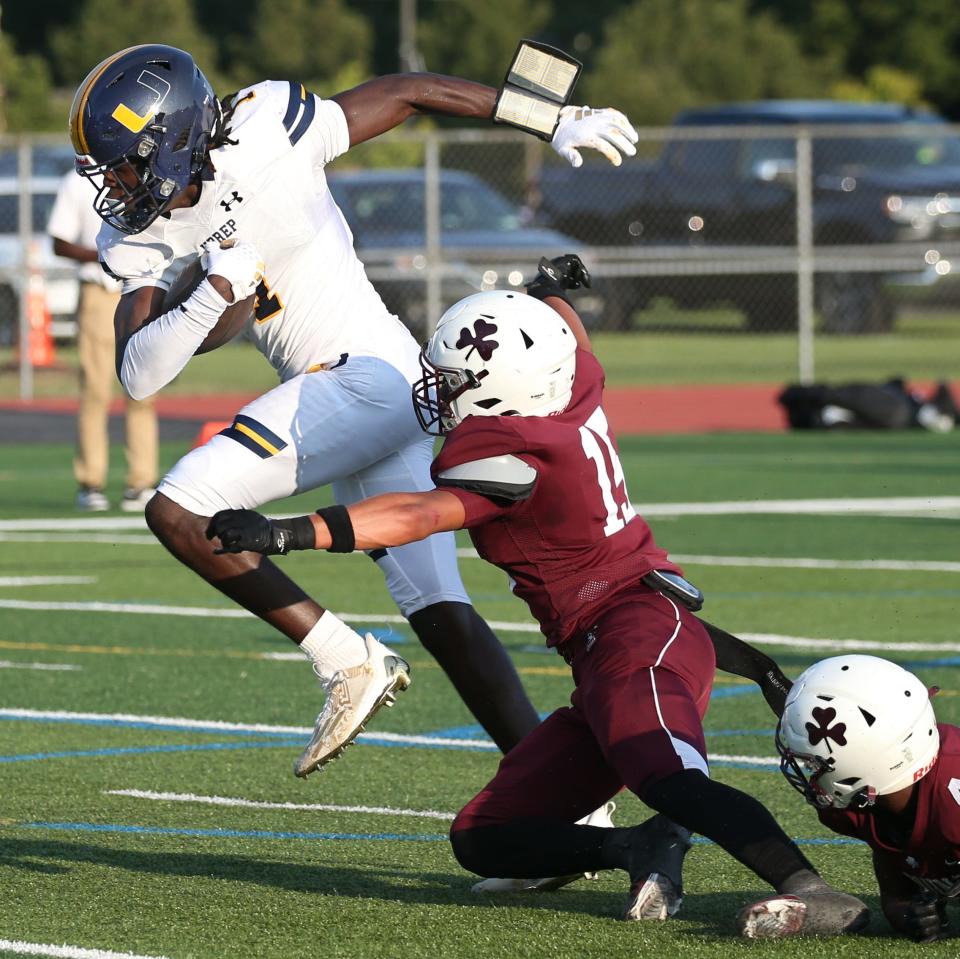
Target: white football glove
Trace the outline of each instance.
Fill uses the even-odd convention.
[[[593,109],[588,106],[567,106],[561,109],[559,123],[550,144],[554,150],[575,168],[581,167],[583,161],[579,149],[591,148],[601,152],[615,167],[622,163],[621,154],[633,157],[636,153],[635,145],[639,135],[622,112],[611,108]]]
[[[248,242],[233,243],[229,241],[219,246],[204,252],[204,263],[208,277],[212,275],[222,276],[230,285],[234,296],[233,302],[238,303],[254,293],[262,277],[264,266],[263,258],[253,244]]]

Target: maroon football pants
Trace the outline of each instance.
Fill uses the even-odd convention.
[[[689,767],[708,772],[702,720],[707,708],[715,669],[714,647],[700,621],[670,599],[641,585],[620,596],[589,632],[572,638],[563,648],[577,684],[570,705],[556,710],[502,759],[496,777],[458,814],[451,831],[499,824],[516,818],[543,817],[575,822],[599,807],[625,786],[642,798],[645,787]]]

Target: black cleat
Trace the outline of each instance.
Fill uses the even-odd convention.
[[[647,920],[662,921],[676,914],[683,901],[682,869],[684,858],[691,846],[689,831],[658,814],[632,830],[630,861],[631,890],[623,918],[627,921],[640,921]]]

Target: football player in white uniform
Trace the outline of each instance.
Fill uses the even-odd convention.
[[[323,167],[345,151],[422,113],[491,120],[499,91],[471,81],[425,73],[380,77],[324,101],[293,82],[265,81],[220,101],[188,52],[152,43],[120,51],[96,66],[77,91],[69,120],[79,171],[96,186],[95,209],[123,235],[101,233],[100,261],[123,285],[115,320],[118,375],[131,397],[147,396],[172,381],[194,354],[217,347],[238,331],[222,321],[229,306],[257,293],[249,333],[281,378],[281,384],[246,406],[227,429],[181,459],[161,482],[145,513],[150,527],[172,554],[225,594],[281,631],[304,650],[326,691],[326,703],[294,772],[304,777],[343,751],[374,712],[409,684],[409,665],[370,635],[363,638],[308,596],[270,560],[253,554],[212,554],[204,534],[210,517],[223,508],[249,508],[332,482],[337,502],[348,503],[382,492],[429,490],[432,441],[421,432],[410,403],[410,385],[419,377],[418,346],[401,322],[387,311],[353,250],[351,234],[327,187]],[[506,752],[539,722],[505,650],[472,607],[458,575],[452,533],[400,548],[371,551],[399,608],[485,730]],[[560,114],[550,142],[575,167],[583,147],[596,148],[616,164],[635,151],[636,133],[619,111],[566,107]],[[164,311],[164,295],[179,272],[204,254],[207,276],[180,307]]]

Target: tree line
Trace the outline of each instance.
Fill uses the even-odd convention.
[[[620,107],[639,125],[666,124],[679,109],[710,103],[765,98],[800,97],[898,101],[934,109],[953,119],[960,118],[960,19],[952,0],[743,0],[440,0],[418,0],[416,44],[425,68],[498,85],[518,39],[524,35],[552,43],[583,59],[585,68],[576,96],[579,102]],[[46,0],[42,20],[28,0],[0,2],[0,132],[64,130],[72,92],[94,65],[117,49],[143,42],[163,42],[189,50],[221,95],[262,79],[296,79],[321,95],[335,93],[375,75],[398,71],[399,0],[120,0]]]

